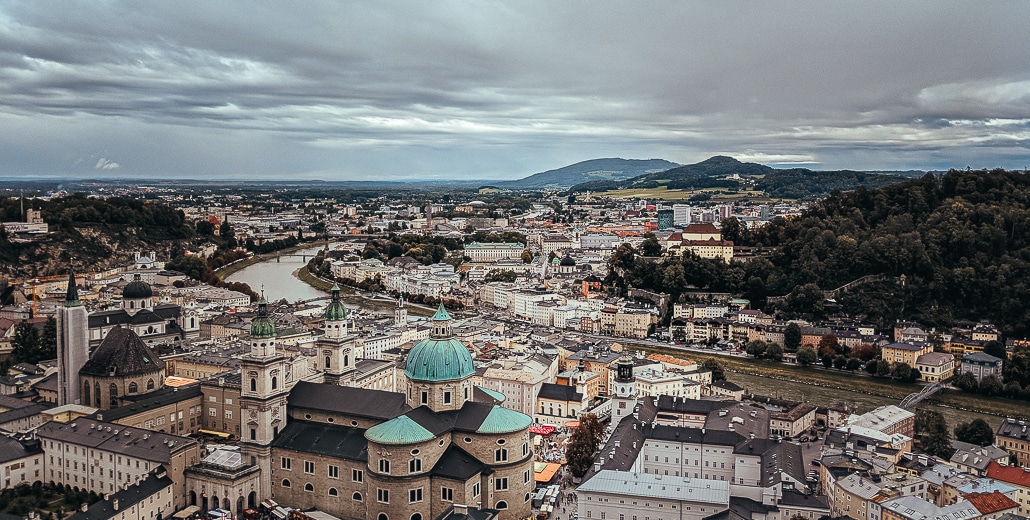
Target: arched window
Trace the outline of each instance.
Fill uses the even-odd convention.
[[[196,506],[197,504],[197,496],[195,491],[191,490],[190,493],[190,505]]]
[[[498,501],[495,507],[495,509],[502,510],[506,510],[508,507],[506,501]]]
[[[251,392],[256,391],[256,378],[252,378],[250,381],[250,390],[253,391]]]
[[[101,395],[99,382],[95,382],[94,387],[94,399],[95,407],[100,408],[101,406]]]
[[[417,513],[412,514],[410,518],[410,520],[422,520],[422,518],[423,518],[421,514],[416,512]]]
[[[290,481],[287,479],[283,479],[283,480],[280,486],[288,488],[291,487]]]
[[[83,391],[82,402],[88,406],[89,403],[91,403],[90,383],[87,380],[83,385]]]
[[[131,382],[128,387],[128,391],[131,395],[138,392],[138,387],[136,382]]]
[[[313,492],[314,490],[314,488],[312,484],[310,483],[306,483],[304,487],[304,490],[309,492]]]
[[[277,378],[273,376],[271,379],[271,389],[273,390],[277,389]]]
[[[389,520],[387,515],[384,513],[380,513],[377,518],[377,520]]]
[[[359,502],[362,501],[362,497],[361,493],[357,492],[356,492],[352,495],[352,499]]]
[[[336,488],[329,488],[328,493],[329,496],[333,496],[334,497],[338,496],[338,492]]]
[[[348,366],[349,364],[349,356],[347,355],[345,355],[344,360],[344,366]]]
[[[328,369],[331,365],[331,358],[330,356],[326,356],[325,359],[325,368]]]
[[[110,401],[110,405],[113,407],[117,406],[117,400],[118,390],[117,385],[113,383],[109,385]]]
[[[147,390],[153,390],[155,387],[155,383],[153,379],[148,379],[147,385],[146,386]]]

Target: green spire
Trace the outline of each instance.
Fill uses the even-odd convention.
[[[69,278],[66,295],[65,307],[73,307],[80,306],[81,304],[78,297],[76,282],[74,273],[72,268],[69,268]]]
[[[344,321],[346,318],[346,310],[340,299],[340,293],[341,289],[335,283],[331,290],[331,300],[324,312],[324,317],[326,321]]]
[[[274,324],[268,315],[267,308],[267,303],[262,290],[262,295],[258,302],[258,315],[251,323],[251,338],[269,338],[274,337],[276,333]]]
[[[452,319],[447,312],[442,302],[441,301],[436,312],[432,318],[432,321],[448,321]]]

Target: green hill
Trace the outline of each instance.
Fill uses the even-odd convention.
[[[519,180],[497,183],[499,187],[511,189],[528,188],[541,188],[549,186],[567,187],[586,182],[593,181],[623,180],[655,172],[664,171],[679,165],[660,159],[649,159],[645,160],[612,158],[604,158],[585,161],[556,169],[538,173]]]

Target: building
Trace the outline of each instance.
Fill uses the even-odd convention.
[[[847,426],[865,428],[888,435],[900,434],[910,438],[914,436],[914,420],[915,414],[909,411],[893,405],[884,405],[862,415],[853,415],[848,418]]]
[[[0,437],[0,481],[5,489],[24,483],[29,484],[44,480],[44,459],[45,455],[38,440],[31,438],[19,439],[8,437]]]
[[[562,427],[568,422],[578,420],[581,414],[586,408],[587,401],[580,387],[560,384],[544,383],[541,387],[537,399],[537,408],[533,416],[534,423]]]
[[[56,319],[57,323],[58,387],[58,405],[80,404],[80,394],[79,371],[89,358],[88,323],[88,313],[79,300],[73,271],[69,270],[69,277],[66,296],[63,306],[58,309]]]
[[[142,280],[141,274],[136,272],[133,280],[123,287],[121,309],[97,312],[89,315],[89,336],[90,346],[96,347],[113,328],[129,328],[143,339],[145,343],[154,344],[169,342],[178,342],[188,338],[199,336],[200,320],[194,311],[184,311],[180,306],[172,304],[153,304],[153,291],[149,284]]]
[[[111,329],[103,340],[79,371],[79,379],[81,383],[81,402],[105,410],[118,407],[122,396],[135,396],[164,388],[165,365],[132,329],[116,327]]]
[[[105,494],[103,500],[87,506],[83,505],[83,509],[70,516],[68,520],[150,520],[168,518],[177,508],[176,503],[175,484],[163,467],[158,467],[138,481],[115,493]]]
[[[996,439],[995,444],[1009,453],[1015,456],[1018,465],[1024,467],[1030,467],[1030,433],[1026,421],[1008,418],[1000,424],[996,432]]]
[[[657,209],[657,224],[659,230],[674,229],[674,209]]]
[[[982,352],[975,352],[963,356],[960,363],[959,370],[959,375],[967,373],[973,374],[978,381],[989,375],[994,375],[998,377],[1002,377],[1003,360]]]
[[[919,344],[901,343],[892,343],[882,347],[881,356],[882,359],[891,363],[904,363],[911,367],[914,367],[918,358],[923,355],[933,352],[933,345],[928,343]]]
[[[492,262],[503,259],[520,259],[525,249],[525,245],[518,243],[486,243],[474,242],[465,245],[464,255],[468,257],[473,262]]]
[[[257,492],[260,486],[261,471],[259,467],[244,460],[240,450],[233,446],[219,446],[199,463],[187,469],[185,475],[188,492],[188,504],[199,507],[202,512],[220,508],[235,513],[240,517],[244,508],[258,508]]]
[[[955,366],[955,358],[953,354],[947,353],[931,352],[917,357],[914,367],[919,373],[922,380],[928,382],[938,382],[949,378],[954,374]]]
[[[727,482],[685,477],[675,477],[605,469],[600,471],[577,488],[577,514],[579,518],[601,519],[608,518],[612,520],[634,518],[674,518],[684,520],[700,520],[727,509],[730,501],[730,487]]]

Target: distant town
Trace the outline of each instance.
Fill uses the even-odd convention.
[[[1030,516],[1029,346],[1018,317],[944,313],[925,297],[926,272],[894,266],[842,278],[822,274],[811,259],[812,281],[777,294],[793,248],[830,241],[823,232],[790,243],[783,237],[860,197],[890,197],[949,181],[933,174],[871,190],[800,199],[771,197],[734,173],[680,192],[558,188],[290,189],[99,185],[81,192],[33,190],[3,193],[0,232],[0,357],[6,375],[0,376],[0,518],[284,520],[401,519],[671,520],[676,519],[1016,519]],[[831,241],[857,263],[863,244],[839,231]],[[867,225],[863,207],[845,212],[852,226]],[[985,179],[998,172],[951,172]]]

